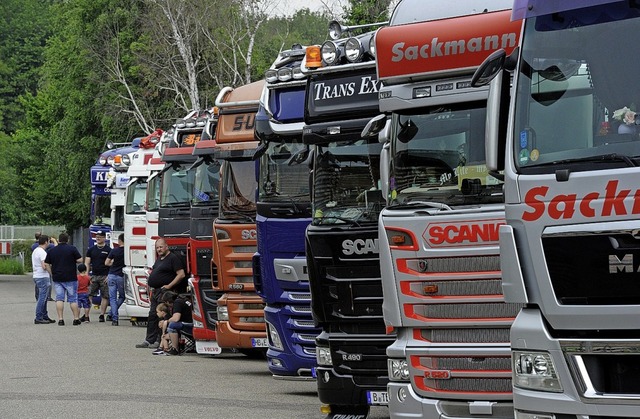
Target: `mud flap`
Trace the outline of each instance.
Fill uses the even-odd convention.
[[[327,415],[326,419],[366,419],[368,416],[370,410],[369,406],[339,406],[331,405],[331,413]]]

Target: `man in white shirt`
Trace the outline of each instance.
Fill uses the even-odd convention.
[[[32,251],[32,260],[33,278],[35,285],[38,290],[38,299],[36,305],[36,316],[33,324],[48,324],[55,323],[55,321],[49,318],[47,310],[47,300],[50,294],[50,290],[51,286],[50,277],[47,267],[44,261],[47,255],[45,250],[49,245],[49,237],[41,234],[38,240],[38,246]]]

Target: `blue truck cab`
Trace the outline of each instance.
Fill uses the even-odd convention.
[[[253,259],[254,269],[254,282],[257,292],[265,302],[265,317],[269,346],[267,353],[269,369],[276,379],[313,380],[312,371],[316,364],[315,349],[315,339],[320,330],[314,326],[310,308],[310,295],[305,252],[305,231],[311,220],[311,209],[309,189],[309,148],[302,143],[306,79],[299,68],[305,53],[305,48],[296,44],[292,49],[281,52],[272,66],[266,73],[266,82],[256,119],[255,136],[261,143],[260,169],[258,173],[257,230],[257,252]]]

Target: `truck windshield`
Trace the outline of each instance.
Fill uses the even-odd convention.
[[[297,141],[280,143],[270,142],[266,152],[262,157],[260,163],[259,198],[261,202],[306,202],[310,201],[309,190],[309,148],[303,144],[300,136]]]
[[[383,197],[379,187],[380,175],[379,170],[382,145],[377,142],[369,143],[365,140],[359,138],[349,141],[334,142],[326,145],[317,145],[314,158],[313,201],[313,225],[332,224],[346,224],[359,225],[365,223],[377,223],[378,216],[384,205]]]
[[[193,194],[194,176],[194,171],[188,171],[188,165],[181,164],[177,164],[168,169],[162,176],[160,202],[160,207],[168,207],[189,206]]]
[[[486,111],[486,101],[475,102],[421,109],[414,113],[393,115],[392,161],[389,180],[390,206],[403,205],[420,202],[440,203],[450,206],[494,202],[502,202],[500,181],[488,174],[485,162],[484,139]]]
[[[222,189],[220,192],[220,198],[221,202],[219,218],[229,220],[239,220],[245,222],[251,223],[255,222],[256,212],[256,202],[257,184],[255,176],[255,167],[256,163],[253,161],[224,161],[222,165],[223,179]]]
[[[132,182],[127,186],[126,199],[126,214],[144,214],[145,212],[146,193],[147,189],[147,183],[146,179],[138,179],[134,182]]]
[[[96,195],[94,203],[94,220],[93,224],[104,224],[111,225],[111,194],[107,195]]]
[[[632,36],[639,24],[640,10],[625,1],[610,4],[545,15],[527,21],[523,37],[522,53],[517,80],[513,141],[515,165],[520,173],[531,174],[553,173],[560,168],[575,171],[596,170],[637,165],[637,158],[640,154],[640,127],[634,113],[640,111],[640,85],[636,80],[640,70],[640,43]]]
[[[216,161],[213,162],[200,164],[195,170],[194,189],[192,204],[197,205],[209,206],[218,204],[219,197],[220,167],[220,163]]]
[[[158,175],[148,178],[147,193],[147,211],[155,212],[158,211],[160,202],[160,183],[161,175]]]

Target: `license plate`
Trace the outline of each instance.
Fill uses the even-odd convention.
[[[268,339],[266,338],[252,338],[252,347],[263,348],[268,348]]]
[[[196,341],[196,352],[199,354],[219,354],[223,351],[219,346],[216,341]]]
[[[367,397],[369,406],[370,405],[388,405],[389,401],[388,392],[384,391],[367,391]]]

